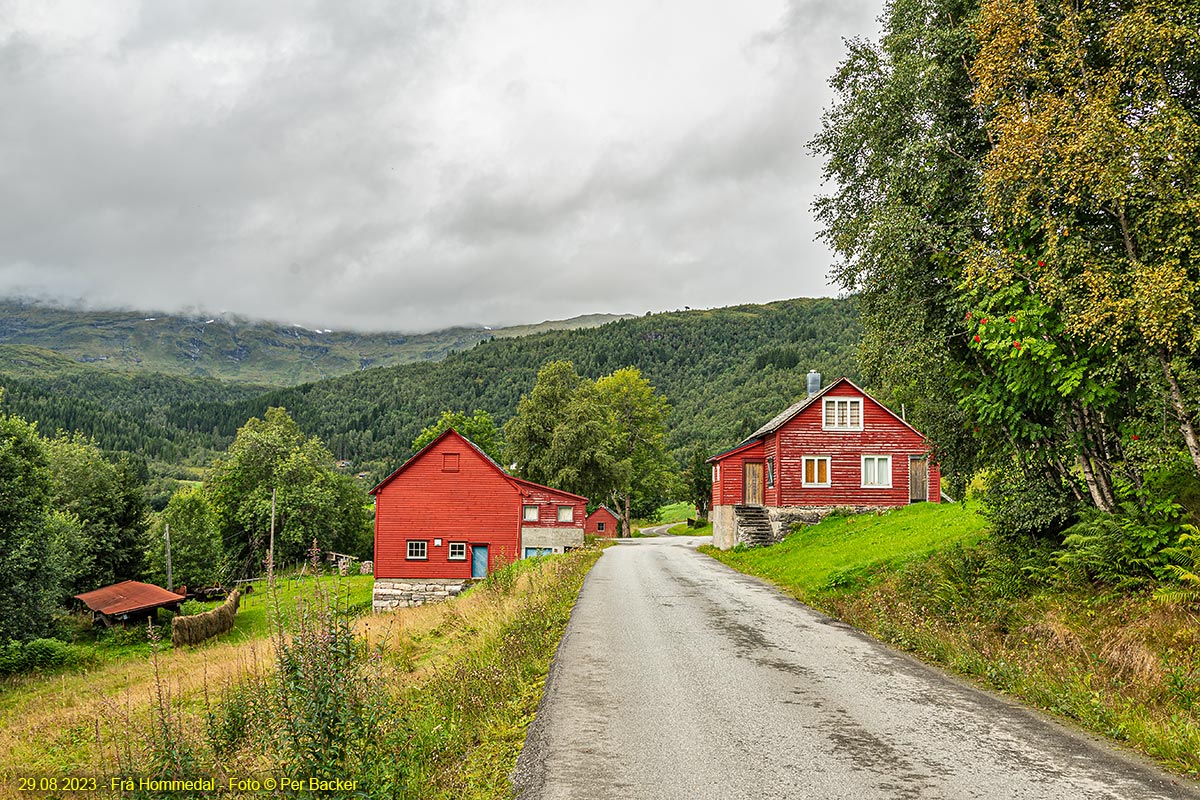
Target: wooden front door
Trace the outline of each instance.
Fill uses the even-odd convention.
[[[764,466],[762,462],[746,462],[744,468],[743,504],[761,506],[763,502]]]
[[[923,502],[928,500],[928,459],[924,457],[910,457],[909,477],[910,489],[910,503]]]

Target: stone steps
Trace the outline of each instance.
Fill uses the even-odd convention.
[[[737,541],[751,547],[766,546],[773,544],[775,540],[773,528],[766,510],[759,506],[745,506],[739,505],[734,508],[737,525]]]

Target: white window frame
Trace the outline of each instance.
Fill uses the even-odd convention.
[[[448,545],[448,560],[455,561],[463,561],[467,560],[467,542],[450,542]],[[456,550],[460,550],[460,554],[456,554]]]
[[[407,540],[406,560],[428,560],[428,540]],[[415,554],[419,552],[419,555]]]
[[[819,488],[831,486],[831,457],[820,455],[807,455],[802,457],[802,486],[805,488]],[[824,460],[826,468],[826,482],[809,482],[807,478],[808,474],[807,465],[810,461],[818,463]],[[819,467],[814,467],[814,477],[819,475]]]
[[[828,397],[823,399],[823,409],[822,426],[823,430],[836,431],[863,431],[863,403],[862,398],[843,397]],[[852,422],[857,408],[857,425]],[[844,417],[841,411],[842,407],[845,411]]]
[[[569,523],[574,521],[574,507],[569,505],[557,505],[557,521],[560,523]]]
[[[523,507],[523,514],[522,518],[524,522],[539,522],[539,510],[537,504],[525,504]]]
[[[862,488],[872,488],[885,489],[892,488],[893,480],[892,459],[891,455],[881,454],[873,454],[869,455],[863,455],[861,459],[861,484]],[[877,479],[880,471],[878,461],[883,461],[887,463],[886,472],[886,483],[874,481],[869,483],[867,480],[868,474],[867,464],[869,460],[875,462],[874,469],[874,474]]]

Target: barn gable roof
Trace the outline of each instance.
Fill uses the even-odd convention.
[[[567,497],[586,502],[587,498],[557,489],[521,479],[511,475],[476,444],[453,428],[449,428],[411,457],[369,491],[369,495],[377,495],[383,488],[423,457],[425,453],[447,438],[452,436],[469,447],[478,455],[518,492],[525,493],[530,489],[546,491],[555,495]]]
[[[598,514],[602,511],[607,513],[615,520],[620,520],[620,516],[614,511],[606,505],[602,504],[588,514],[588,519]]]

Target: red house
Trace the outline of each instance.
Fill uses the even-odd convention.
[[[776,416],[740,444],[707,460],[713,467],[712,517],[714,526],[713,545],[726,550],[739,542],[754,545],[779,541],[794,521],[813,522],[836,507],[851,507],[861,511],[891,508],[916,502],[940,500],[940,471],[929,457],[929,444],[923,435],[843,376],[821,390],[819,373],[809,373],[809,395]]]
[[[585,534],[603,537],[615,538],[619,531],[620,519],[617,514],[606,506],[602,505],[587,516],[585,523]]]
[[[376,506],[374,562],[375,577],[374,606],[376,610],[420,604],[457,595],[466,585],[504,564],[520,558],[555,553],[582,545],[587,498],[512,477],[473,443],[451,428],[430,443],[371,490]]]

